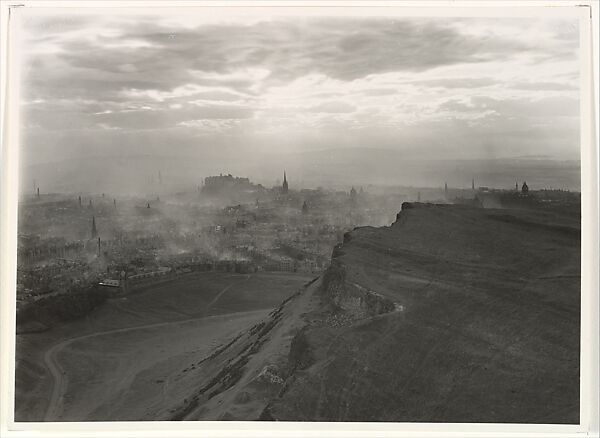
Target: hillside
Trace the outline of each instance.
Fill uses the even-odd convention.
[[[193,364],[184,364],[173,380],[182,396],[178,403],[158,414],[159,418],[177,420],[239,420],[475,422],[578,423],[579,404],[580,234],[578,220],[564,214],[518,210],[491,210],[449,205],[404,204],[395,223],[385,228],[360,227],[345,236],[344,243],[335,248],[330,269],[273,310],[267,318]]]

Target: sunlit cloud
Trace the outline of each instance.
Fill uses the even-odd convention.
[[[239,134],[239,145],[227,139],[228,146],[247,150],[250,144],[265,152],[354,147],[382,147],[412,151],[443,144],[443,152],[450,155],[514,154],[553,154],[578,157],[579,84],[578,79],[578,29],[576,20],[544,19],[429,19],[382,17],[240,17],[178,16],[172,14],[162,17],[109,16],[39,17],[26,20],[24,54],[23,129],[47,130],[47,136],[58,136],[62,130],[81,131],[81,145],[92,129],[133,137],[151,129],[176,130],[180,143],[192,142],[202,132],[214,146],[224,142],[222,135]],[[26,136],[30,150],[43,149],[44,136]],[[94,153],[103,146],[97,140]]]

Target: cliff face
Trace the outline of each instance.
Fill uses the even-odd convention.
[[[331,421],[526,422],[578,423],[579,397],[580,240],[577,221],[570,216],[556,213],[482,209],[448,205],[405,204],[395,223],[386,228],[355,228],[334,251],[331,266],[321,279],[312,282],[272,312],[268,318],[214,353],[185,378],[190,396],[170,413],[172,419],[241,419]]]

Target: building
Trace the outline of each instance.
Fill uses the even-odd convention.
[[[309,209],[308,206],[307,202],[305,201],[304,200],[302,207],[302,214],[308,214]]]
[[[526,182],[524,182],[522,186],[522,189],[521,190],[523,194],[527,194],[529,190],[528,186]]]
[[[225,175],[221,174],[218,176],[209,176],[204,179],[204,185],[202,188],[202,192],[217,192],[224,189],[231,188],[236,186],[243,187],[248,187],[252,185],[248,178],[235,177],[230,174]]]

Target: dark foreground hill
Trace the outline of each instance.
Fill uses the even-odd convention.
[[[157,418],[177,420],[242,420],[468,422],[578,423],[579,413],[580,229],[574,215],[516,210],[490,210],[448,205],[405,204],[394,225],[384,228],[359,228],[346,235],[344,243],[335,249],[329,270],[274,310],[269,317],[195,364],[184,364],[175,379],[183,395],[179,405],[156,409]]]

